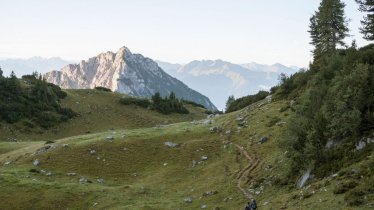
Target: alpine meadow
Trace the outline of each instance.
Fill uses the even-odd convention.
[[[340,209],[349,210],[374,209],[374,0],[321,0],[310,3],[293,0],[263,2],[259,0],[249,1],[177,1],[162,0],[152,1],[68,1],[16,0],[12,2],[0,1],[4,11],[0,16],[1,37],[0,44],[0,210],[124,209],[129,210],[173,210],[204,209],[217,210]],[[127,46],[148,56],[130,51]]]

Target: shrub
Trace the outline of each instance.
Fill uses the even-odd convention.
[[[230,101],[229,105],[226,110],[227,113],[233,112],[244,108],[252,104],[261,100],[265,99],[270,93],[266,91],[259,91],[257,94],[253,95],[246,96],[235,100],[232,97],[232,101]]]
[[[144,108],[148,108],[149,107],[151,103],[148,99],[142,98],[129,97],[125,97],[120,99],[120,103],[124,105],[134,105],[139,106]]]
[[[94,89],[101,91],[108,92],[112,92],[111,89],[99,86],[95,87]]]

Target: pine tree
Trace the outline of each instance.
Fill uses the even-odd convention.
[[[311,43],[315,48],[313,52],[315,59],[325,55],[333,54],[336,50],[338,46],[345,46],[344,40],[348,35],[349,30],[347,26],[348,22],[345,17],[344,12],[345,4],[339,0],[322,0],[318,9],[315,13],[310,19],[310,28],[309,32],[312,40]]]
[[[232,95],[230,96],[229,96],[227,101],[226,104],[226,112],[229,110],[230,106],[235,100],[234,96]]]
[[[360,29],[361,33],[365,34],[364,35],[364,38],[367,40],[373,41],[374,39],[374,0],[356,0],[360,7],[359,8],[360,11],[368,13],[361,22],[362,23],[362,27]]]
[[[0,78],[4,77],[3,76],[3,72],[0,66]]]

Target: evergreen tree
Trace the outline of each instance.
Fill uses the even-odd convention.
[[[3,77],[3,72],[0,66],[0,78]]]
[[[344,12],[345,4],[339,0],[322,0],[318,9],[315,13],[310,19],[310,28],[309,32],[312,40],[311,43],[315,48],[313,52],[315,60],[324,55],[328,55],[334,53],[338,46],[345,46],[344,40],[348,35],[349,30],[347,26],[347,21]]]
[[[362,27],[360,29],[361,33],[363,33],[366,40],[370,40],[373,41],[374,39],[374,0],[356,0],[360,7],[359,8],[360,11],[368,13],[361,22],[362,23]]]
[[[229,110],[230,106],[235,100],[234,96],[233,95],[229,96],[229,97],[226,103],[226,112]]]

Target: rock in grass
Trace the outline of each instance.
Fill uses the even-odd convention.
[[[111,141],[112,141],[114,140],[114,136],[108,136],[107,135],[106,140]]]
[[[166,141],[165,143],[164,141],[164,145],[168,147],[173,148],[177,147],[179,145],[176,143],[174,143],[170,141]]]
[[[12,161],[6,161],[5,160],[4,165],[10,165]]]
[[[204,161],[208,160],[208,157],[207,156],[203,156],[202,155],[201,160]]]
[[[207,205],[203,204],[202,206],[201,204],[201,209],[206,209],[207,207]]]
[[[67,144],[63,144],[62,147],[64,148],[68,148],[70,146]]]
[[[186,197],[185,199],[184,197],[184,202],[187,203],[192,203],[192,198],[190,197]]]
[[[40,161],[37,159],[36,158],[33,162],[34,167],[35,166],[39,166],[40,165]]]
[[[206,191],[208,192],[204,192],[203,195],[205,197],[214,195],[218,193],[217,191]]]
[[[96,182],[101,184],[104,183],[104,179],[100,178],[99,178],[95,181],[98,181]]]
[[[96,150],[90,150],[90,154],[92,155],[96,154]]]
[[[66,174],[69,176],[74,176],[78,175],[74,172],[70,172]]]
[[[268,141],[269,138],[267,136],[265,136],[263,137],[259,140],[260,145],[261,144],[262,144]]]

